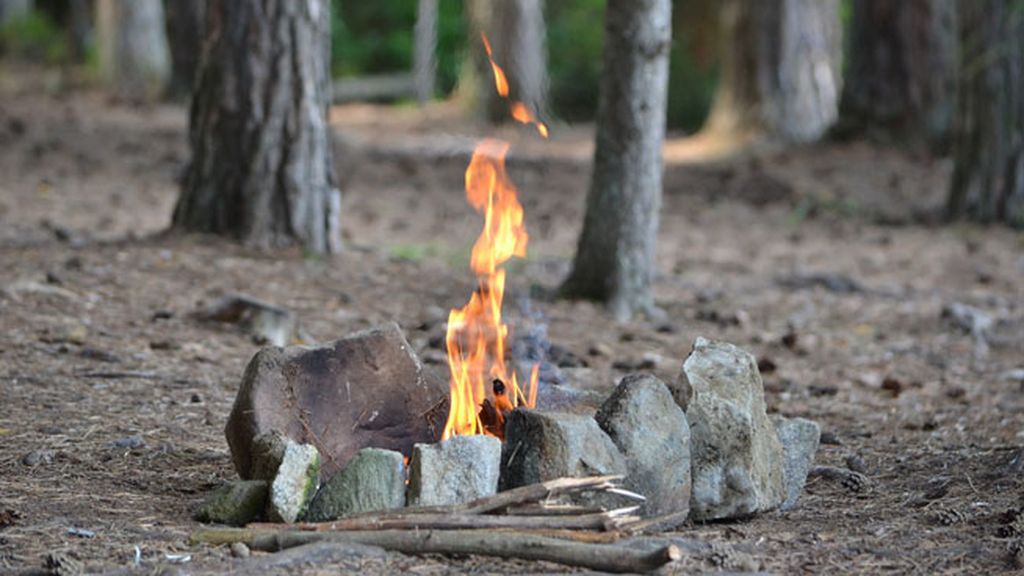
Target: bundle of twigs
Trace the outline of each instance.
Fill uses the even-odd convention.
[[[468,554],[547,561],[611,572],[639,572],[653,570],[680,557],[680,551],[671,545],[652,552],[599,543],[613,540],[618,531],[639,522],[635,506],[606,511],[596,508],[556,503],[556,497],[584,492],[612,493],[639,500],[644,497],[618,488],[619,475],[585,478],[564,478],[514,489],[459,505],[410,508],[390,512],[363,514],[329,522],[285,525],[255,524],[243,529],[203,529],[192,534],[192,542],[213,544],[244,543],[254,549],[272,551],[324,540],[355,542],[411,554],[433,553]]]

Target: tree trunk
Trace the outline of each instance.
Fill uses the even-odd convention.
[[[327,119],[330,96],[330,2],[326,0],[264,0],[258,1],[208,0],[207,32],[191,112],[190,138],[192,157],[186,181],[172,220],[175,228],[232,236],[251,246],[267,248],[297,243],[318,253],[340,251],[340,191],[335,187],[331,148],[331,134]]]
[[[955,164],[948,207],[950,217],[967,217],[981,221],[998,221],[1024,228],[1024,4],[1019,0],[961,0],[958,5],[963,53],[963,66],[960,76],[955,141]]]
[[[171,40],[172,71],[169,92],[173,97],[186,98],[191,94],[198,70],[204,35],[206,0],[175,0],[167,4],[168,10],[167,14],[169,35]]]
[[[71,61],[77,63],[85,63],[92,36],[92,25],[90,19],[90,8],[88,0],[68,0],[68,42]]]
[[[648,313],[654,311],[650,288],[654,273],[655,247],[662,188],[662,145],[664,136],[668,74],[668,57],[671,45],[671,0],[608,0],[605,18],[605,43],[601,81],[593,173],[584,223],[572,271],[562,289],[567,296],[605,301],[616,318],[625,320],[637,312]]]
[[[28,15],[33,9],[33,0],[0,0],[0,25],[1,25],[16,19]]]
[[[99,44],[99,57],[101,74],[105,81],[114,88],[120,97],[137,101],[146,101],[155,99],[162,95],[170,75],[170,58],[162,0],[98,0],[96,22]]]
[[[838,12],[839,0],[727,0],[722,12],[723,37],[721,77],[707,126],[711,132],[769,137],[794,142],[807,142],[817,140],[836,119],[840,86],[841,31]]]
[[[490,101],[495,98],[493,80],[490,67],[480,39],[481,34],[490,31],[494,13],[491,0],[463,0],[463,14],[467,35],[466,49],[460,68],[458,81],[454,97],[467,109],[484,116],[491,107]]]
[[[840,130],[847,134],[867,132],[926,144],[937,150],[948,148],[955,108],[957,53],[956,0],[854,0],[848,55],[848,66],[840,109]]]
[[[417,101],[421,106],[433,98],[435,91],[438,12],[438,0],[419,0],[414,42],[414,76]]]
[[[546,104],[547,84],[547,65],[545,41],[546,34],[542,0],[495,0],[492,34],[495,61],[504,69],[509,82],[511,99],[523,102],[531,111],[542,112]],[[495,123],[505,122],[510,118],[507,100],[499,98],[488,98],[488,118]],[[494,90],[492,76],[488,73],[483,77],[488,93]]]

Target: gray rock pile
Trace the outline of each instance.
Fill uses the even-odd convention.
[[[794,505],[802,491],[819,443],[820,431],[814,421],[768,415],[758,366],[752,355],[731,344],[698,338],[683,365],[679,379],[670,386],[653,376],[638,373],[624,378],[594,416],[518,408],[507,415],[504,444],[490,436],[463,436],[437,442],[447,409],[444,392],[425,378],[421,365],[395,324],[311,348],[266,348],[256,355],[247,369],[226,432],[241,480],[217,489],[196,513],[197,520],[238,525],[264,518],[279,522],[326,521],[350,515],[413,506],[451,505],[471,501],[507,489],[565,477],[624,475],[624,489],[646,496],[638,514],[669,526],[690,519],[698,521],[738,518]],[[580,503],[610,507],[626,503],[605,496]]]

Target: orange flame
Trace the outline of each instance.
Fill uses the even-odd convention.
[[[510,113],[513,119],[522,124],[533,124],[543,138],[548,138],[549,134],[548,128],[546,124],[537,119],[535,115],[531,113],[524,103],[517,101],[510,103]],[[502,98],[507,98],[509,94],[509,84],[506,75],[500,66],[495,62],[490,42],[485,34],[481,33],[482,42],[492,70],[494,74],[496,91]]]
[[[451,372],[451,406],[442,439],[457,435],[490,434],[480,416],[482,406],[488,401],[501,420],[504,413],[520,405],[532,407],[537,403],[538,366],[534,365],[528,382],[521,386],[514,371],[509,370],[505,362],[505,342],[509,328],[502,320],[502,306],[506,275],[503,266],[511,257],[525,257],[528,237],[524,224],[524,212],[505,168],[508,143],[487,138],[477,146],[465,174],[467,200],[479,212],[484,213],[484,227],[472,250],[471,267],[478,279],[478,286],[467,305],[450,311],[446,340],[448,361]],[[509,107],[513,118],[522,123],[533,123],[543,136],[547,137],[547,126],[536,120],[523,103],[515,102]],[[508,82],[502,70],[493,60],[490,42],[482,35],[484,46],[494,72],[496,89],[503,98],[508,95]],[[500,391],[487,385],[499,382],[504,388]]]

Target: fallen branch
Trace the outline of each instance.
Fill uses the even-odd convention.
[[[340,532],[345,531],[398,530],[433,529],[438,530],[467,529],[587,529],[610,530],[638,521],[638,517],[631,515],[640,508],[635,506],[605,512],[577,515],[553,516],[549,515],[523,516],[456,514],[434,513],[392,514],[386,517],[350,517],[327,522],[288,524],[289,529],[299,531]],[[259,529],[280,529],[283,525],[275,524],[255,523],[248,527]]]
[[[610,475],[585,478],[562,478],[512,489],[490,496],[478,499],[458,507],[454,511],[462,512],[468,514],[482,514],[515,505],[546,500],[561,495],[590,491],[607,491],[619,488],[613,483],[622,479],[622,475]]]
[[[644,551],[612,545],[580,543],[532,534],[470,530],[428,530],[406,531],[398,530],[331,532],[287,531],[221,528],[198,530],[191,535],[192,543],[221,545],[241,542],[253,549],[272,552],[313,542],[328,541],[351,542],[375,546],[407,554],[466,554],[551,562],[601,571],[621,573],[652,571],[681,558],[681,551],[674,545],[665,546],[653,551]]]

